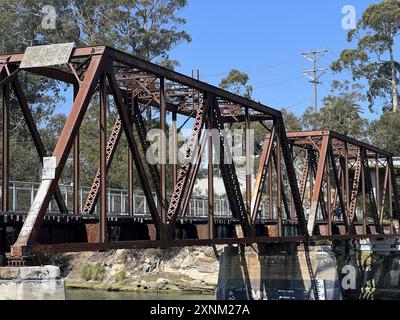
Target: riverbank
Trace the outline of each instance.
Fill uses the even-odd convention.
[[[80,289],[66,288],[66,300],[126,300],[152,300],[156,301],[167,300],[195,300],[199,301],[212,300],[216,300],[215,294],[210,295],[203,293],[173,292],[151,292],[139,291],[135,292],[115,291],[94,290],[86,289]]]
[[[62,275],[65,279],[66,288],[74,289],[97,290],[112,292],[175,293],[188,293],[215,295],[218,278],[219,262],[213,249],[209,247],[196,247],[194,248],[177,248],[165,250],[153,249],[121,250],[116,250],[108,252],[95,252],[73,253],[51,256],[44,256],[39,258],[41,264],[52,264],[60,266]],[[222,253],[223,246],[217,250]]]
[[[159,278],[156,280],[127,280],[120,282],[87,281],[67,280],[65,282],[66,288],[73,289],[98,290],[102,291],[117,292],[163,293],[178,293],[201,294],[214,295],[216,288],[212,285],[205,285],[201,283],[194,284],[189,281],[172,281],[170,276],[168,279],[164,278]]]

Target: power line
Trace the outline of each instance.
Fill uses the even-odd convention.
[[[321,84],[320,79],[323,74],[329,69],[325,68],[321,68],[317,66],[318,61],[329,51],[325,49],[324,50],[304,52],[301,55],[312,62],[313,64],[313,69],[309,70],[304,70],[303,73],[306,76],[310,79],[310,82],[314,84],[314,111],[318,113],[318,85]]]
[[[239,71],[241,71],[247,73],[251,73],[263,71],[269,69],[277,68],[277,67],[288,64],[290,62],[294,61],[294,59],[288,59],[288,60],[280,62],[280,63],[268,65],[261,65],[248,68],[245,68]],[[206,74],[201,77],[203,78],[213,78],[226,76],[229,72],[230,71],[227,71],[222,73]]]

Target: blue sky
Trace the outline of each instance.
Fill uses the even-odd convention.
[[[235,0],[189,0],[189,5],[181,13],[187,20],[187,24],[184,28],[192,37],[192,43],[182,44],[172,50],[170,56],[182,63],[177,71],[190,75],[193,69],[200,69],[201,80],[217,85],[230,69],[235,68],[248,73],[254,89],[253,99],[278,109],[285,107],[300,116],[307,107],[313,105],[313,87],[302,73],[303,69],[311,69],[312,64],[300,55],[302,51],[325,49],[330,50],[320,62],[320,66],[329,66],[331,62],[337,59],[341,51],[350,45],[346,40],[347,31],[342,28],[342,7],[349,4],[355,7],[358,20],[369,5],[379,1],[355,0],[325,0],[280,1],[258,0],[241,1]],[[331,80],[343,77],[329,73],[322,77],[323,83],[319,88],[319,97],[323,97],[329,91]],[[380,114],[371,114],[364,104],[364,116],[371,120],[378,118]]]

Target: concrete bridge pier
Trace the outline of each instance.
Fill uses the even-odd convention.
[[[60,276],[60,268],[55,266],[44,266],[42,267],[0,267],[0,300],[66,300],[64,281]]]
[[[232,246],[227,246],[221,257],[217,294],[217,300],[315,300],[313,286],[318,287],[318,300],[340,300],[342,297],[335,256],[332,251],[330,246],[316,246],[310,248],[310,259],[314,275],[310,274],[305,251],[294,244],[276,244],[274,245],[254,245],[254,247]]]

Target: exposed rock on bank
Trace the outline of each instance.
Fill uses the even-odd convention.
[[[54,263],[60,265],[68,287],[123,291],[185,291],[214,293],[217,285],[218,278],[219,262],[215,255],[214,250],[210,247],[193,247],[191,248],[180,248],[164,250],[156,249],[118,250],[101,253],[94,252],[67,254],[50,258]],[[224,247],[220,247],[218,252],[222,252]]]

